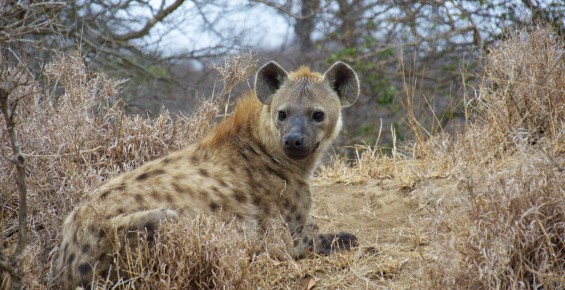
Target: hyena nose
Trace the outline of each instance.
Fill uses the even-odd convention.
[[[304,139],[301,134],[295,133],[289,133],[284,139],[285,147],[288,149],[294,150],[298,149],[299,150],[303,149],[304,141]]]

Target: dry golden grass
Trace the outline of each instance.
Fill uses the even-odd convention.
[[[451,163],[458,191],[442,194],[442,200],[431,213],[428,219],[423,219],[419,226],[428,228],[434,260],[421,272],[429,288],[446,288],[460,287],[480,289],[488,288],[553,289],[565,287],[565,144],[565,48],[547,29],[536,29],[529,32],[523,31],[517,32],[488,53],[486,59],[485,76],[474,104],[475,118],[461,135],[453,141],[448,151],[440,150],[440,155]],[[436,151],[438,142],[431,141],[429,151]],[[439,195],[431,194],[421,199],[438,199]]]
[[[482,85],[467,106],[473,117],[458,136],[437,135],[425,140],[421,137],[413,143],[395,145],[392,154],[385,154],[376,146],[356,146],[357,158],[351,162],[340,158],[321,167],[315,180],[313,220],[324,230],[350,230],[360,238],[361,247],[353,252],[295,261],[284,256],[289,234],[276,223],[265,240],[260,240],[246,227],[206,217],[163,225],[155,241],[114,255],[121,279],[115,285],[102,277],[93,284],[95,289],[185,289],[206,288],[249,289],[307,289],[314,284],[318,289],[409,288],[440,289],[466,288],[479,289],[493,288],[548,289],[565,288],[565,48],[546,29],[517,32],[488,53]],[[39,84],[30,83],[13,92],[13,96],[23,96],[18,107],[18,128],[28,172],[30,238],[24,258],[24,282],[27,289],[48,289],[50,261],[61,238],[62,221],[84,194],[108,178],[196,141],[206,134],[219,114],[224,115],[233,85],[248,77],[254,61],[240,58],[229,61],[219,70],[225,85],[211,101],[203,102],[194,115],[174,119],[165,111],[155,118],[126,115],[116,100],[121,82],[112,80],[101,74],[88,74],[79,55],[63,56],[44,71],[53,90],[41,90]],[[3,157],[0,161],[1,224],[3,247],[9,254],[16,246],[18,201],[13,166]],[[12,156],[4,132],[1,141],[2,156]],[[329,192],[334,190],[342,191],[339,196]]]
[[[482,289],[565,289],[565,47],[547,29],[534,29],[530,31],[518,31],[490,51],[485,60],[484,76],[474,98],[466,105],[472,117],[460,134],[452,137],[440,134],[424,140],[423,134],[411,145],[399,150],[395,147],[392,155],[384,155],[376,147],[360,146],[353,168],[344,160],[339,159],[332,165],[322,166],[319,179],[320,184],[335,182],[351,184],[390,179],[396,181],[399,191],[404,187],[415,188],[409,195],[419,203],[411,215],[406,216],[409,221],[406,230],[414,233],[414,241],[422,242],[423,247],[418,247],[421,257],[407,260],[416,275],[386,285],[395,288],[417,287],[429,289],[450,289],[459,288]],[[421,132],[420,124],[412,122],[413,130]],[[398,246],[391,254],[404,252]],[[402,277],[402,269],[396,273]]]
[[[218,112],[218,102],[203,102],[194,115],[173,120],[166,110],[155,119],[139,116],[127,116],[116,103],[120,82],[108,79],[104,74],[88,74],[79,55],[64,56],[46,68],[44,77],[52,86],[52,90],[41,90],[38,83],[30,83],[12,92],[12,98],[20,97],[18,108],[17,127],[25,158],[28,173],[28,217],[30,241],[26,253],[25,271],[30,274],[23,278],[30,289],[45,287],[52,251],[59,241],[62,222],[71,209],[80,201],[81,196],[109,177],[136,167],[145,162],[198,140],[208,132]],[[16,185],[14,181],[15,170],[6,157],[0,160],[2,231],[3,246],[9,251],[15,245],[18,203]],[[2,130],[2,152],[4,156],[11,157],[3,119],[0,123]]]

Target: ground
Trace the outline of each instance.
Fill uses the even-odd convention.
[[[425,210],[419,207],[418,202],[414,196],[415,191],[433,187],[436,191],[452,186],[448,180],[435,180],[428,183],[424,186],[406,187],[404,183],[393,179],[367,181],[361,184],[335,184],[317,185],[313,187],[314,208],[312,214],[313,219],[322,231],[329,231],[333,232],[343,230],[350,231],[359,237],[361,247],[360,252],[366,257],[358,259],[367,261],[358,265],[352,265],[351,270],[361,276],[368,278],[365,285],[361,285],[362,279],[353,281],[352,288],[361,287],[375,288],[381,286],[390,286],[401,288],[409,287],[415,284],[419,279],[414,272],[418,265],[428,259],[425,237],[420,236],[414,228],[413,222],[426,216]],[[328,273],[319,273],[315,278],[321,281],[328,278]],[[357,267],[365,263],[366,267]]]

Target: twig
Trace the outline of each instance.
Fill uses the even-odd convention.
[[[5,261],[0,260],[0,273],[2,272],[6,272],[12,276],[12,277],[17,275],[16,274],[13,268]],[[0,253],[1,256],[3,256],[3,253]],[[1,257],[0,259],[2,259]]]
[[[13,277],[12,288],[16,289],[20,288],[20,266],[23,254],[27,241],[27,191],[25,169],[25,162],[17,136],[13,110],[15,109],[15,105],[10,104],[8,96],[9,96],[9,92],[4,88],[0,87],[0,109],[4,116],[14,156],[17,157],[11,162],[14,163],[17,169],[17,174],[16,183],[17,183],[20,195],[19,214],[19,241],[15,253],[11,258],[12,269],[3,264],[2,269],[8,272]]]
[[[165,2],[166,1],[162,1],[161,7],[157,15],[156,15],[147,22],[141,30],[135,31],[122,35],[113,35],[115,40],[122,41],[128,41],[134,39],[140,38],[146,36],[155,25],[161,23],[162,20],[172,13],[184,3],[184,0],[177,0],[172,4],[164,9],[163,10]]]
[[[79,155],[80,154],[95,152],[102,148],[102,146],[98,146],[96,147],[91,149],[83,150],[73,153],[55,154],[30,154],[22,153],[23,157],[45,158],[62,157]]]

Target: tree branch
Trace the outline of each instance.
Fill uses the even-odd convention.
[[[176,0],[175,2],[165,9],[160,9],[158,13],[153,18],[148,21],[142,29],[121,35],[113,35],[113,39],[119,41],[128,41],[134,39],[140,38],[147,35],[152,28],[158,23],[162,21],[162,20],[173,12],[183,4],[185,0]]]
[[[24,157],[21,151],[21,147],[17,137],[17,133],[15,123],[15,115],[14,113],[15,105],[10,104],[9,99],[9,92],[4,88],[0,86],[0,111],[3,113],[15,160],[12,160],[16,167],[17,171],[17,175],[16,182],[18,186],[20,199],[18,219],[19,217],[19,241],[15,252],[11,259],[12,269],[3,264],[2,265],[2,269],[8,272],[13,277],[12,285],[12,289],[19,289],[21,281],[20,276],[21,262],[24,250],[27,243],[27,192]]]
[[[252,2],[260,3],[272,8],[273,8],[280,13],[287,16],[298,20],[302,19],[306,19],[314,17],[319,12],[318,9],[310,12],[311,13],[305,14],[299,14],[301,15],[296,14],[291,11],[290,12],[290,7],[286,8],[271,1],[265,0],[253,0]],[[316,6],[319,8],[319,1],[318,3],[313,6]]]

